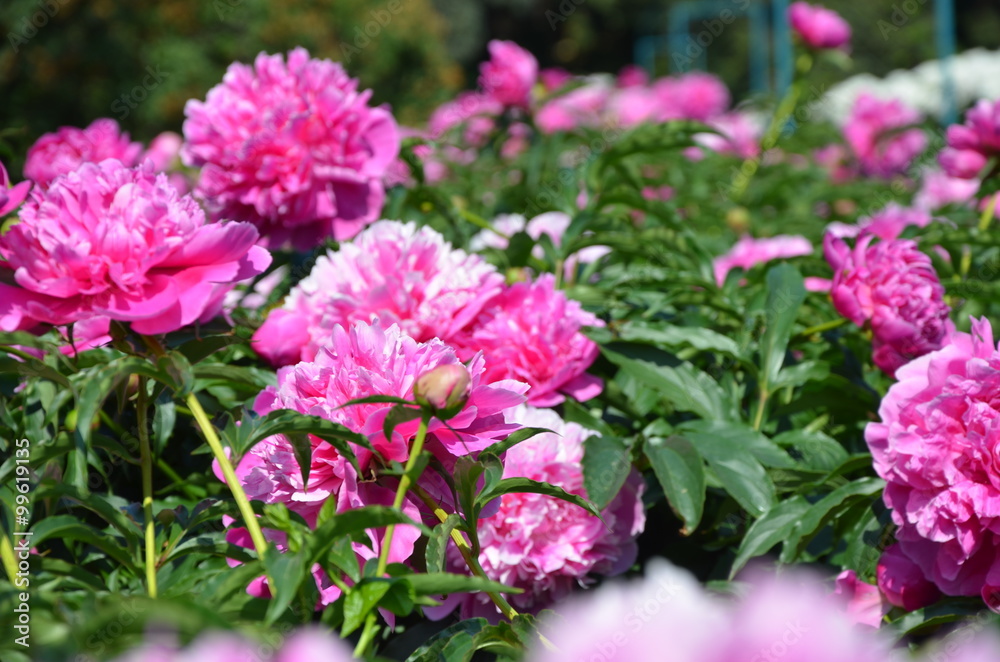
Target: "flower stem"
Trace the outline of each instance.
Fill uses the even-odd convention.
[[[1000,194],[1000,193],[989,196],[991,197],[980,219],[978,228],[981,232],[985,232],[988,228],[994,216]]]
[[[413,476],[412,473],[422,451],[431,417],[425,411],[421,416],[421,421],[406,464],[394,497],[393,510],[401,510],[407,491],[416,481],[417,476]],[[364,629],[354,652],[355,657],[361,657],[367,650],[374,638],[377,624],[376,611],[371,611],[366,618]],[[394,535],[395,525],[388,525],[380,550],[375,576],[381,577],[386,573],[390,548]]]
[[[155,522],[153,515],[152,456],[149,438],[147,416],[147,379],[140,376],[138,381],[137,400],[137,420],[139,440],[143,498],[143,504],[145,539],[144,543],[145,553],[145,571],[148,597],[157,598],[156,565],[157,567]]]
[[[838,328],[848,323],[847,318],[840,318],[826,322],[808,328],[795,335],[799,338],[806,338],[815,334]]]
[[[10,539],[5,531],[0,531],[0,558],[11,585],[15,584],[18,566]]]
[[[244,491],[231,463],[225,453],[215,429],[194,393],[190,393],[186,398],[185,402],[192,413],[213,453],[220,467],[226,482],[232,493],[253,543],[259,558],[263,561],[268,545],[264,537],[257,518]]]

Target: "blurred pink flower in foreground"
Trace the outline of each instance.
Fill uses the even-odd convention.
[[[633,662],[637,660],[668,659],[672,662],[723,662],[777,659],[787,662],[885,662],[890,652],[890,641],[880,637],[878,632],[854,625],[817,577],[802,571],[788,571],[779,577],[753,576],[748,594],[738,601],[726,601],[706,593],[692,575],[658,558],[647,564],[644,578],[627,582],[609,582],[593,592],[574,597],[558,607],[559,620],[542,621],[542,633],[554,644],[552,650],[537,644],[527,657],[528,662],[573,662],[598,659],[604,662]],[[656,657],[658,651],[670,651],[666,656]]]
[[[21,205],[26,198],[32,186],[32,181],[25,181],[11,187],[9,177],[7,171],[2,162],[0,162],[0,217],[7,215]]]
[[[478,558],[489,579],[523,589],[524,593],[510,596],[511,603],[517,610],[535,613],[563,599],[576,587],[592,584],[597,575],[612,576],[626,571],[635,561],[637,553],[636,537],[644,530],[645,516],[641,498],[645,483],[633,468],[621,490],[602,513],[604,522],[576,505],[542,494],[514,493],[503,496],[497,513],[479,521],[479,536],[482,548]],[[507,452],[504,461],[503,478],[521,477],[554,484],[573,494],[584,496],[582,462],[584,440],[598,433],[564,421],[552,410],[522,406],[514,410],[512,419],[521,425],[552,430],[519,443]],[[461,604],[461,618],[482,616],[496,622],[501,613],[485,594],[460,594],[449,597],[442,606],[428,613],[439,618]],[[450,572],[467,572],[465,562],[453,545],[449,550]]]
[[[214,632],[203,633],[193,642],[182,649],[173,640],[157,641],[152,638],[141,646],[115,659],[115,662],[315,662],[321,660],[325,662],[348,662],[353,659],[350,649],[335,634],[315,628],[303,628],[294,633],[282,643],[279,650],[273,654],[261,655],[265,651],[272,651],[273,647],[250,641],[232,633]]]
[[[127,166],[133,166],[139,163],[143,150],[141,143],[130,142],[128,133],[122,133],[116,120],[102,118],[94,121],[87,128],[63,127],[56,132],[43,135],[28,149],[24,171],[25,177],[35,182],[39,187],[46,188],[57,177],[74,171],[85,163],[97,163],[107,159],[117,159]]]
[[[814,251],[811,243],[803,237],[795,235],[780,235],[775,237],[758,239],[748,236],[742,236],[729,252],[716,258],[713,262],[714,272],[717,283],[720,287],[724,284],[728,273],[735,268],[747,270],[757,265],[777,259],[809,255]]]
[[[289,243],[303,251],[314,247],[328,237],[345,241],[379,217],[384,200],[383,178],[399,152],[400,139],[396,124],[388,109],[369,107],[370,91],[357,92],[357,81],[349,77],[339,63],[311,58],[306,50],[298,47],[288,54],[287,64],[283,56],[260,53],[252,67],[241,63],[231,64],[221,84],[210,90],[205,101],[190,100],[185,108],[183,159],[186,165],[203,168],[195,192],[204,199],[214,218],[250,221],[259,227],[263,243],[277,248]]]
[[[870,323],[873,335],[873,362],[890,377],[910,360],[941,348],[955,328],[949,318],[950,308],[943,300],[944,290],[927,255],[918,250],[916,242],[902,239],[884,240],[872,243],[876,235],[864,233],[858,238],[853,249],[842,239],[828,233],[824,242],[825,256],[834,272],[831,296],[837,311],[860,327]]]
[[[884,598],[878,586],[861,581],[853,570],[846,570],[839,574],[836,579],[834,593],[847,601],[846,613],[852,622],[878,628],[891,606]]]
[[[967,112],[964,124],[951,125],[947,131],[947,147],[943,149],[939,155],[939,162],[946,173],[953,177],[968,179],[976,178],[991,157],[1000,156],[1000,102],[983,99]]]
[[[834,49],[847,46],[851,38],[851,28],[838,13],[822,6],[814,5],[804,2],[793,2],[788,10],[788,18],[792,28],[807,46],[816,49]]]
[[[418,342],[438,338],[447,342],[474,319],[486,303],[500,292],[504,284],[503,277],[480,257],[454,248],[434,229],[396,221],[380,221],[338,250],[319,257],[311,273],[293,288],[282,308],[273,310],[264,324],[253,337],[253,347],[273,365],[284,365],[314,358],[320,348],[328,343],[334,327],[379,320],[385,325],[397,324]]]
[[[202,210],[192,198],[180,195],[163,174],[154,174],[151,163],[132,169],[111,158],[99,164],[84,164],[72,173],[54,180],[48,189],[35,191],[19,212],[21,220],[0,237],[0,253],[14,270],[17,287],[0,284],[0,329],[29,328],[35,321],[59,326],[100,316],[131,323],[132,329],[139,334],[164,334],[217,313],[221,289],[262,272],[272,260],[268,252],[254,245],[258,236],[255,227],[244,223],[206,224]]]
[[[484,93],[506,107],[526,108],[530,106],[532,89],[538,79],[538,63],[533,55],[512,41],[492,40],[488,45],[490,60],[480,65],[479,84]]]
[[[887,570],[880,569],[880,585],[885,585],[894,602],[910,609],[927,604],[935,595],[921,584],[920,573],[946,595],[987,596],[1000,582],[1000,475],[997,470],[996,445],[1000,424],[1000,355],[988,320],[973,320],[971,334],[956,333],[941,347],[897,369],[897,383],[891,387],[879,406],[879,422],[869,423],[864,433],[878,474],[887,481],[883,500],[891,508],[898,546],[882,557]]]
[[[532,385],[527,397],[530,404],[540,407],[553,406],[565,401],[565,394],[584,402],[602,392],[603,380],[585,373],[598,354],[598,346],[581,332],[583,326],[604,326],[602,321],[582,308],[578,302],[568,299],[563,291],[556,289],[553,274],[542,274],[533,282],[517,282],[489,302],[474,322],[451,341],[464,359],[481,350],[486,357],[486,380],[515,379]]]

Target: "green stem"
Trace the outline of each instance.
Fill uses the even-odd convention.
[[[756,409],[753,425],[753,429],[758,431],[761,429],[764,414],[769,395],[766,387],[762,387],[759,394],[759,398],[757,410]]]
[[[986,208],[981,216],[978,228],[981,232],[985,232],[988,228],[994,216],[997,205],[998,197],[1000,197],[1000,193],[996,194],[992,194]]]
[[[421,421],[406,464],[395,494],[393,505],[394,510],[401,510],[407,492],[418,476],[412,474],[423,448],[429,423],[431,418],[425,411],[421,416]],[[377,624],[377,616],[374,610],[367,615],[364,629],[354,652],[355,658],[364,655],[374,638]],[[376,577],[382,577],[387,571],[389,552],[394,535],[395,525],[389,525],[382,543],[375,573]]]
[[[145,541],[145,571],[148,595],[152,598],[157,598],[156,560],[156,546],[155,522],[153,514],[152,455],[149,439],[147,417],[147,381],[145,377],[140,376],[138,381],[137,402],[137,421],[140,445],[140,458],[142,482]]]
[[[194,393],[191,393],[184,399],[199,426],[219,465],[225,480],[232,493],[253,543],[259,558],[263,561],[268,548],[268,544],[263,534],[258,520],[227,456],[219,439],[215,429]]]
[[[15,556],[12,544],[6,532],[0,532],[0,559],[11,584],[15,584],[18,565]]]
[[[840,318],[809,327],[796,335],[797,338],[806,338],[815,334],[838,328],[848,323],[847,318]]]

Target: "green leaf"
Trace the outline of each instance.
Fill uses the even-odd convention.
[[[584,452],[582,464],[585,493],[599,510],[603,510],[617,495],[626,481],[632,466],[628,447],[620,437],[592,436],[583,441]]]
[[[270,626],[281,616],[291,603],[306,577],[311,575],[307,571],[311,566],[303,552],[295,553],[282,553],[272,546],[268,548],[264,561],[266,572],[269,580],[268,584],[272,595],[265,617],[265,624]]]
[[[785,564],[795,560],[802,549],[829,520],[857,501],[859,497],[867,497],[871,500],[882,492],[886,482],[879,478],[869,477],[853,481],[837,488],[814,504],[803,514],[797,525],[786,539],[781,559]]]
[[[480,453],[486,453],[498,456],[518,444],[539,434],[547,433],[551,433],[551,430],[544,428],[527,427],[516,431],[507,436],[506,438],[487,447]]]
[[[55,382],[68,389],[75,394],[76,390],[68,378],[47,364],[33,357],[21,357],[15,358],[8,356],[0,356],[0,374],[14,374],[24,377],[38,377]]]
[[[425,573],[407,575],[399,579],[410,583],[416,595],[439,595],[455,593],[495,592],[499,593],[516,594],[523,593],[522,589],[508,586],[489,580],[472,576],[447,573]]]
[[[463,522],[459,515],[452,513],[442,522],[436,526],[428,540],[425,555],[427,572],[439,573],[444,572],[446,561],[448,545],[451,538],[451,532]]]
[[[342,636],[348,635],[362,625],[369,612],[376,606],[385,594],[389,591],[391,584],[394,580],[370,577],[363,579],[344,596],[344,622],[342,628]]]
[[[86,375],[78,402],[77,415],[76,435],[84,444],[89,443],[92,423],[111,390],[121,381],[135,374],[153,379],[171,388],[175,388],[174,380],[147,361],[136,357],[121,357]]]
[[[755,517],[762,515],[774,505],[776,498],[775,486],[759,461],[740,440],[732,437],[719,437],[712,433],[681,426],[683,436],[690,440],[701,456],[705,458],[709,466],[721,482],[725,490],[744,508]]]
[[[668,438],[653,438],[646,441],[645,452],[656,476],[663,488],[672,509],[684,523],[683,534],[689,534],[695,530],[700,522],[704,508],[706,489],[703,459],[693,444],[683,437],[672,436]]]
[[[157,359],[157,367],[163,374],[167,375],[173,384],[178,397],[182,398],[192,391],[194,386],[194,373],[191,365],[183,354],[173,351]]]
[[[798,524],[811,505],[802,496],[795,496],[776,505],[755,521],[746,534],[738,551],[729,576],[731,580],[742,569],[751,558],[765,554],[776,545],[785,541]]]
[[[761,343],[761,387],[764,392],[769,392],[775,388],[784,360],[793,325],[806,294],[802,276],[794,266],[787,264],[779,264],[768,271],[766,277],[767,297],[765,307],[765,318],[766,326]]]
[[[396,426],[421,417],[422,413],[420,409],[411,406],[397,405],[392,407],[386,416],[383,425],[383,431],[385,438],[391,442],[392,436]]]
[[[230,346],[237,344],[247,344],[247,340],[233,334],[224,334],[204,337],[191,340],[184,343],[177,347],[176,351],[185,356],[191,365],[196,364],[215,353]]]
[[[369,529],[381,528],[393,524],[404,524],[417,527],[423,534],[430,535],[431,531],[428,527],[411,519],[400,511],[386,506],[365,506],[333,515],[322,523],[310,534],[306,544],[307,558],[309,565],[318,562],[335,539],[348,536]]]
[[[262,418],[245,417],[241,426],[248,430],[240,430],[244,445],[238,451],[240,455],[260,441],[276,434],[299,433],[308,433],[330,443],[343,455],[356,464],[356,456],[350,444],[356,444],[374,452],[368,439],[363,435],[354,432],[344,426],[322,418],[285,409],[271,412]]]
[[[600,512],[592,502],[580,496],[566,492],[562,487],[521,477],[513,477],[500,480],[492,489],[482,491],[476,498],[475,505],[478,510],[494,499],[508,493],[535,493],[555,497],[583,508],[596,517],[601,518]]]
[[[647,343],[670,349],[681,347],[691,347],[697,350],[725,356],[744,363],[747,358],[737,342],[726,336],[704,327],[683,327],[666,324],[659,324],[655,326],[638,323],[630,323],[622,328],[620,335],[621,339],[626,341]]]
[[[797,465],[788,453],[762,433],[741,422],[707,421],[691,421],[683,423],[681,427],[688,433],[692,431],[699,433],[700,437],[707,436],[715,437],[721,442],[745,449],[766,467],[791,469]]]
[[[646,360],[630,358],[622,354],[601,346],[601,352],[610,360],[635,379],[665,396],[677,410],[692,412],[703,418],[714,420],[733,420],[734,414],[727,393],[708,375],[688,363],[683,363],[676,367],[661,365]]]
[[[309,478],[311,470],[312,446],[312,441],[307,434],[295,432],[285,432],[284,435],[292,447],[297,462],[299,466],[305,492],[308,493],[309,482]]]
[[[407,658],[405,662],[469,662],[476,649],[475,635],[490,625],[486,619],[481,617],[461,621],[437,633],[418,648]]]
[[[69,515],[48,516],[32,527],[33,536],[30,542],[37,547],[52,537],[62,540],[77,540],[93,546],[99,549],[112,559],[137,573],[137,569],[133,560],[118,541],[90,526],[82,523],[76,517]]]
[[[350,400],[337,408],[343,408],[348,406],[364,404],[395,404],[417,406],[415,402],[410,401],[400,397],[387,395],[374,395]]]

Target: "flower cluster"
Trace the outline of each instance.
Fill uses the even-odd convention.
[[[834,49],[847,47],[851,37],[851,28],[838,13],[821,6],[813,5],[800,1],[792,3],[788,11],[788,18],[792,28],[800,39],[809,47],[813,49]]]
[[[387,109],[369,107],[370,92],[357,92],[357,81],[349,77],[338,63],[310,58],[303,48],[290,51],[287,61],[280,55],[259,54],[253,66],[232,63],[221,84],[210,90],[205,101],[190,100],[185,109],[183,160],[188,165],[202,168],[195,193],[204,199],[214,218],[247,221],[257,226],[266,245],[278,247],[288,244],[307,250],[326,238],[349,239],[379,216],[384,200],[383,178],[399,152],[400,139],[396,123]]]
[[[870,325],[873,335],[873,360],[880,369],[891,376],[908,361],[941,348],[954,328],[949,318],[950,308],[943,300],[944,290],[927,255],[919,250],[915,241],[899,239],[877,241],[874,234],[862,233],[852,249],[842,239],[829,232],[824,241],[826,258],[834,272],[831,296],[839,313],[859,326]]]
[[[977,102],[973,108],[968,111],[964,124],[949,126],[947,133],[947,147],[940,152],[939,159],[942,167],[949,176],[965,179],[976,178],[986,165],[990,158],[1000,155],[1000,103],[984,99]]]
[[[84,129],[73,127],[62,127],[56,132],[42,135],[28,151],[24,171],[25,177],[43,188],[47,187],[59,176],[73,172],[85,163],[98,163],[106,159],[115,159],[127,166],[138,165],[144,149],[140,143],[131,142],[127,133],[122,133],[116,121],[104,118],[96,120]]]
[[[898,100],[883,101],[869,94],[864,94],[858,97],[843,130],[845,138],[857,159],[861,175],[888,178],[905,173],[913,161],[926,147],[927,139],[923,131],[918,128],[904,128],[919,122],[920,116],[918,112],[905,106]]]

